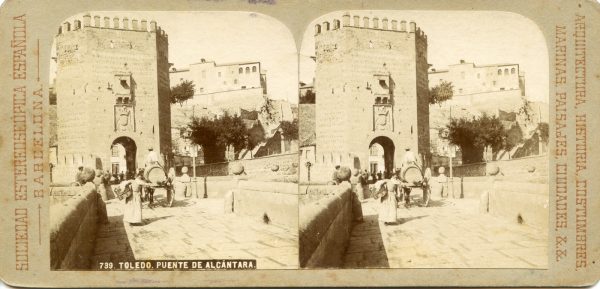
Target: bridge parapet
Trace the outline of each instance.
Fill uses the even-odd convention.
[[[97,229],[98,217],[98,196],[95,185],[91,181],[82,186],[72,187],[53,187],[53,203],[50,207],[50,246],[51,268],[54,270],[65,270],[83,268],[89,268],[91,256],[93,255],[94,245]]]
[[[353,193],[352,188],[349,182],[344,182],[339,185],[330,185],[310,186],[302,187],[300,191],[302,192],[306,191],[307,195],[313,195],[318,194],[323,196],[319,199],[310,201],[300,206],[299,235],[300,246],[299,250],[300,266],[307,268],[326,268],[341,267],[343,260],[343,256],[350,238],[353,217],[352,204]]]

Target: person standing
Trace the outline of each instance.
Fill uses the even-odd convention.
[[[174,191],[173,193],[174,188],[173,184],[175,180],[176,177],[175,168],[170,168],[167,175],[166,196],[167,194],[167,206],[171,208],[174,201]]]
[[[175,198],[179,199],[183,199],[187,197],[187,192],[190,191],[190,196],[191,194],[191,178],[188,174],[188,168],[184,166],[181,170],[182,174],[181,176],[175,178],[174,183],[173,181],[173,186],[175,193]]]
[[[135,180],[129,180],[124,182],[120,185],[123,190],[130,190],[126,195],[124,212],[123,216],[123,220],[131,225],[138,225],[142,224],[142,194],[143,188],[147,186],[147,182],[143,178],[143,171],[139,171],[136,176]]]
[[[379,201],[379,210],[378,221],[384,223],[384,225],[388,225],[393,224],[397,222],[397,210],[396,201],[394,193],[396,189],[395,184],[388,180],[384,180],[377,183],[377,198]]]

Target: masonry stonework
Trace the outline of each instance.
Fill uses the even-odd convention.
[[[84,166],[111,171],[112,146],[118,142],[126,148],[127,171],[130,172],[143,165],[147,150],[151,146],[168,161],[170,157],[170,118],[168,44],[168,35],[153,21],[103,17],[86,14],[82,19],[63,23],[55,37],[57,62],[56,80],[58,138],[57,163],[53,175],[53,182],[68,182],[73,180],[78,166]]]
[[[427,36],[412,22],[354,16],[345,13],[341,21],[324,22],[315,26],[315,51],[316,55],[315,90],[319,97],[316,103],[316,160],[317,166],[312,169],[318,171],[319,167],[331,170],[337,164],[360,169],[368,169],[369,146],[374,142],[381,140],[392,144],[390,158],[386,169],[398,168],[406,146],[410,147],[414,152],[418,152],[427,164],[429,157],[429,126],[427,42]],[[330,176],[316,171],[314,175]]]

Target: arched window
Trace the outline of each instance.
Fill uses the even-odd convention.
[[[507,68],[505,69],[504,70],[504,75],[508,75],[509,71]]]
[[[340,21],[336,19],[333,23],[334,23],[334,25],[333,29],[339,29],[340,27]]]
[[[516,70],[515,68],[511,68],[511,74],[515,74]]]
[[[247,67],[245,69],[246,74],[250,73],[250,69],[251,68]]]
[[[242,74],[243,72],[243,68],[240,67],[239,70],[239,74]]]
[[[325,31],[329,31],[330,29],[330,23],[328,22],[323,22],[323,28]]]
[[[257,67],[255,66],[252,67],[252,72],[256,72],[257,71]]]
[[[498,69],[497,73],[498,75],[502,75],[502,70],[500,69]]]
[[[317,34],[321,33],[321,27],[318,23],[316,26],[315,24],[315,34]]]

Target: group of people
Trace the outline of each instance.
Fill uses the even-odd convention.
[[[154,192],[157,187],[163,187],[166,191],[166,202],[165,206],[169,207],[173,206],[175,198],[181,199],[187,197],[188,195],[191,178],[188,174],[188,168],[184,166],[181,170],[182,176],[177,176],[174,168],[170,168],[166,176],[166,181],[159,183],[153,183],[147,179],[145,172],[154,169],[163,169],[159,162],[160,158],[153,148],[149,147],[149,152],[145,161],[144,168],[140,168],[134,173],[132,172],[116,174],[110,174],[110,172],[96,171],[96,178],[94,182],[104,202],[111,197],[109,195],[115,195],[124,201],[123,217],[123,221],[132,225],[139,225],[143,224],[142,213],[142,203],[147,201],[150,208],[154,205]],[[114,185],[114,190],[111,184]]]
[[[166,180],[159,184],[152,183],[146,179],[144,170],[158,169],[162,170],[162,166],[159,163],[159,158],[157,153],[150,146],[148,156],[147,156],[144,169],[138,170],[135,179],[122,182],[118,185],[122,190],[127,192],[125,199],[125,207],[123,220],[131,225],[138,225],[142,223],[142,201],[147,201],[150,208],[154,202],[154,191],[156,187],[163,187],[166,191],[166,207],[172,207],[176,198],[180,199],[188,197],[189,187],[191,182],[191,178],[188,174],[188,168],[183,166],[181,170],[182,176],[177,176],[174,168],[170,168],[166,176]]]
[[[397,209],[402,202],[406,208],[411,207],[411,193],[413,184],[409,183],[404,177],[407,170],[417,168],[420,172],[422,169],[421,165],[417,163],[418,157],[408,148],[406,148],[400,167],[393,172],[381,172],[377,173],[373,172],[370,174],[365,170],[359,173],[357,184],[359,198],[366,195],[375,199],[379,202],[379,213],[378,220],[386,225],[392,224],[397,222]],[[429,201],[430,191],[427,183],[431,176],[430,170],[428,168],[424,174],[421,185],[423,189],[423,206],[427,206]]]

